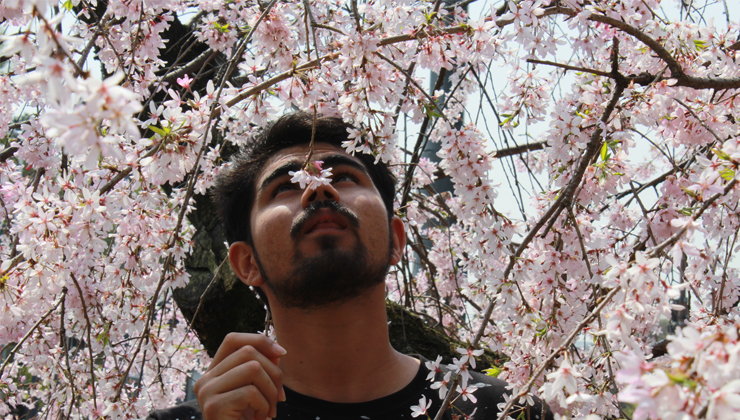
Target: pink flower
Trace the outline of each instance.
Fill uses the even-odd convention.
[[[443,380],[434,382],[430,387],[432,389],[439,389],[439,398],[444,399],[447,393],[447,385],[449,384],[451,377],[451,372],[447,372],[443,378]]]
[[[331,168],[321,169],[321,165],[324,162],[316,161],[309,164],[308,168],[297,171],[290,171],[289,173],[292,177],[290,182],[298,183],[301,189],[308,188],[313,190],[322,185],[329,185],[331,181]]]
[[[186,73],[182,78],[177,78],[177,83],[182,87],[188,90],[190,90],[190,88],[191,84],[194,79],[190,78]]]
[[[477,402],[477,398],[472,394],[479,389],[478,388],[478,387],[473,385],[469,385],[465,387],[464,388],[458,385],[457,390],[460,394],[463,400],[465,401],[469,400],[475,403]]]
[[[430,399],[428,402],[426,398],[423,394],[419,401],[419,405],[410,406],[412,411],[411,416],[415,418],[416,417],[427,414],[427,411],[431,405],[432,401]]]
[[[740,379],[735,379],[725,385],[719,390],[712,394],[711,399],[707,413],[707,418],[732,418],[737,416],[740,412]]]

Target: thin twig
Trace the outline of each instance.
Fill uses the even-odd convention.
[[[529,63],[547,65],[553,66],[565,69],[594,74],[599,76],[608,77],[612,77],[612,74],[610,72],[606,72],[594,69],[591,69],[568,65],[550,61],[546,61],[535,59],[527,59],[526,61]]]
[[[590,264],[585,246],[583,237],[578,226],[578,222],[573,211],[571,207],[567,207],[568,212],[572,222],[577,234],[585,263],[589,274],[589,278],[592,279],[593,275],[592,269]]]
[[[307,31],[310,29],[314,45],[314,50],[317,60],[319,57],[318,44],[316,39],[316,35],[315,28],[317,24],[312,13],[309,0],[303,0],[307,23]],[[310,44],[308,38],[306,41],[308,49],[307,58],[310,59]]]
[[[726,185],[723,191],[715,194],[705,201],[701,208],[691,217],[692,221],[696,221],[703,213],[706,210],[718,199],[727,194],[734,188],[738,181],[735,178]],[[648,254],[651,259],[661,254],[666,247],[673,245],[676,241],[682,237],[684,233],[688,230],[689,226],[685,225],[674,234],[651,250],[649,254]]]
[[[413,79],[412,75],[406,72],[406,70],[401,67],[390,59],[385,56],[381,53],[376,51],[375,54],[383,60],[387,62],[393,66],[396,70],[400,72],[406,76],[407,80],[412,84],[426,97],[430,104],[434,106],[436,110],[445,121],[449,122],[444,113],[432,96],[424,90],[418,83],[417,81]]]
[[[95,409],[97,410],[96,389],[96,384],[94,369],[94,363],[95,357],[93,353],[91,336],[92,324],[88,315],[87,306],[83,294],[83,292],[74,274],[69,274],[76,287],[82,305],[84,317],[86,321],[86,331],[88,348],[92,391],[93,400]]]
[[[679,99],[674,97],[673,99],[685,108],[686,108],[691,115],[706,129],[709,133],[713,135],[718,142],[722,143],[723,141],[705,122],[705,121],[698,117],[696,113],[686,104]]]
[[[738,238],[738,231],[736,230],[731,246],[729,243],[728,245],[723,269],[723,273],[718,295],[717,304],[715,308],[714,316],[718,318],[721,313],[722,305],[722,298],[724,295],[724,291],[727,278],[728,277],[727,270],[729,263],[730,258],[734,253],[735,244]]]
[[[65,55],[69,60],[72,65],[75,69],[75,73],[82,75],[83,79],[89,77],[89,73],[81,69],[73,59],[71,53],[67,49],[62,46],[57,37],[56,31],[51,27],[47,19],[38,10],[35,5],[33,7],[35,16],[44,23],[45,29],[52,39],[57,47],[58,51]]]
[[[209,283],[204,291],[201,295],[198,306],[197,306],[195,311],[190,321],[191,326],[194,322],[202,306],[208,293],[216,282],[219,276],[220,272],[222,268],[228,260],[228,254],[223,260],[216,270],[212,279]]]
[[[352,14],[355,20],[357,31],[360,35],[363,31],[363,29],[361,23],[361,19],[359,15],[357,4],[357,0],[351,0],[350,2],[352,10]]]

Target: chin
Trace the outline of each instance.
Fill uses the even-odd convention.
[[[294,268],[287,278],[280,279],[263,277],[280,305],[287,308],[316,309],[321,307],[339,304],[363,295],[383,283],[389,268],[390,259],[379,263],[369,262],[367,249],[359,241],[351,248],[338,247],[339,237],[326,235],[319,239],[320,252],[308,258],[298,251],[294,256],[293,263]]]

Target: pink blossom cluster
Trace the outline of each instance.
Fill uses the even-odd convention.
[[[0,5],[0,250],[0,344],[14,356],[0,362],[0,415],[21,404],[35,405],[52,417],[140,418],[179,399],[189,371],[203,369],[208,360],[173,300],[171,291],[189,281],[183,262],[191,250],[194,231],[186,216],[194,207],[193,194],[205,194],[225,164],[223,152],[248,141],[258,128],[290,108],[340,117],[355,126],[344,145],[348,153],[368,153],[388,163],[399,179],[398,214],[403,217],[413,252],[388,276],[389,297],[417,312],[435,328],[472,345],[432,383],[444,397],[458,376],[454,397],[474,400],[476,387],[465,374],[485,347],[504,357],[499,376],[509,382],[511,393],[501,410],[542,397],[560,417],[613,416],[734,418],[740,410],[737,332],[740,277],[735,257],[739,230],[740,76],[737,11],[724,12],[721,1],[699,10],[660,0],[528,0],[501,2],[478,13],[411,0],[356,2],[238,2],[218,0],[91,1],[5,0]],[[321,164],[294,174],[301,188],[330,179]],[[646,359],[666,335],[663,327],[680,313],[687,314],[668,338],[667,356]],[[192,30],[186,40],[168,39],[167,31],[177,24]],[[428,71],[447,74],[450,89],[430,85]],[[421,153],[424,144],[438,144],[439,164]],[[413,416],[433,415],[425,399],[410,409]],[[451,191],[439,191],[439,181],[452,183]]]
[[[740,355],[740,347],[737,324],[705,326],[700,330],[690,326],[682,329],[677,336],[673,337],[667,348],[668,355],[654,362],[647,362],[644,355],[629,351],[615,355],[623,368],[616,374],[616,380],[626,385],[619,393],[619,399],[636,405],[633,419],[692,417],[701,417],[709,419],[722,419],[735,417],[740,407],[740,383],[737,360]]]

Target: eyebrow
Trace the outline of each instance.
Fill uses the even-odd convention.
[[[324,167],[331,167],[343,165],[348,166],[369,175],[368,171],[364,164],[357,160],[351,158],[345,154],[336,154],[327,156],[322,159]],[[288,162],[280,166],[271,172],[260,185],[259,191],[263,191],[269,187],[269,185],[277,179],[287,175],[291,172],[300,171],[303,166],[303,162]]]
[[[302,163],[296,162],[288,162],[276,168],[269,176],[268,175],[265,179],[261,184],[259,190],[260,192],[263,191],[269,187],[269,185],[277,179],[287,175],[291,172],[299,171],[302,167]]]
[[[335,155],[330,155],[323,158],[323,167],[333,167],[342,165],[351,167],[359,171],[369,175],[368,171],[364,164],[357,160],[352,158],[345,154],[333,154]]]

